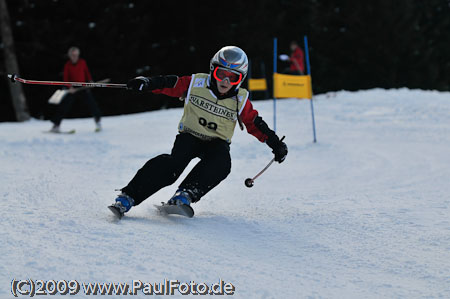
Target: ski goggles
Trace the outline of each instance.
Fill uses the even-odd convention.
[[[227,78],[231,85],[235,85],[239,84],[242,80],[242,74],[236,71],[235,71],[220,67],[216,67],[213,73],[214,78],[218,81],[220,82],[226,79]]]

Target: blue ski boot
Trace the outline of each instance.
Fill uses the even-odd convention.
[[[170,205],[185,205],[190,206],[190,205],[192,201],[192,196],[190,192],[190,191],[183,189],[178,189],[172,198],[170,199],[169,200],[167,204]]]
[[[134,204],[134,199],[124,193],[120,193],[116,199],[116,202],[112,205],[107,207],[120,219],[123,217],[124,213],[128,212]]]

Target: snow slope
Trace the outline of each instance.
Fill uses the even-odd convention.
[[[402,89],[398,90],[369,90],[317,96],[315,103],[318,143],[312,143],[309,101],[278,100],[278,135],[285,135],[290,152],[284,164],[274,165],[257,180],[252,189],[244,187],[244,180],[260,171],[272,158],[271,151],[252,136],[237,130],[231,146],[233,165],[230,176],[194,206],[197,215],[192,219],[159,216],[152,205],[169,199],[178,184],[162,190],[139,206],[132,209],[122,221],[116,221],[106,206],[114,201],[116,188],[122,188],[146,161],[156,155],[170,151],[182,111],[178,109],[104,118],[104,132],[93,133],[94,123],[87,119],[65,120],[62,127],[78,129],[75,135],[42,134],[51,123],[34,120],[27,123],[0,123],[0,194],[2,213],[0,220],[0,298],[12,297],[10,289],[12,279],[75,280],[82,282],[130,282],[134,279],[157,284],[165,279],[212,284],[222,279],[235,285],[234,298],[450,298],[450,93]],[[272,127],[272,101],[253,103]],[[74,298],[85,297],[81,291]]]

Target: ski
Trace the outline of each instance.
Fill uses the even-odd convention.
[[[194,217],[194,211],[191,206],[187,205],[170,205],[163,202],[161,202],[161,205],[154,205],[158,210],[161,214],[168,215],[176,214],[190,218]]]
[[[115,216],[118,217],[119,221],[123,216],[124,214],[120,212],[118,208],[113,205],[112,205],[108,206],[108,207]]]
[[[58,131],[60,132],[54,131],[43,131],[43,133],[61,134],[75,134],[76,132],[76,130],[74,129],[66,131]]]

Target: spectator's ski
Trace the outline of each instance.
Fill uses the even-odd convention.
[[[60,134],[75,134],[76,132],[76,130],[74,129],[66,131],[51,131],[53,130],[46,131],[42,131],[45,133]]]

